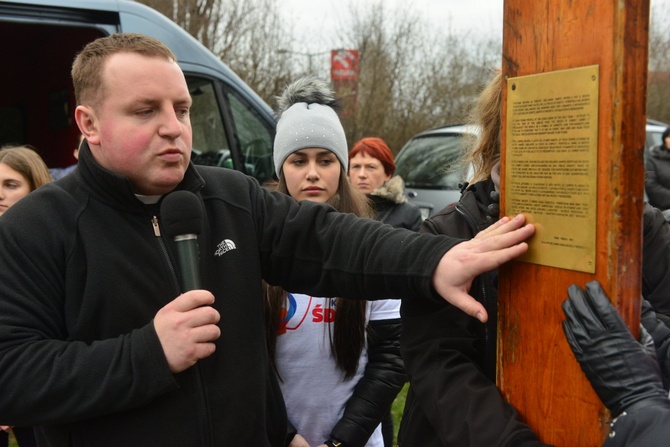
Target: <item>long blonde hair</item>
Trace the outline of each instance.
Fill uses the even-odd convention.
[[[463,157],[463,166],[472,166],[473,172],[470,182],[473,183],[490,178],[492,169],[500,161],[501,133],[501,117],[502,91],[505,79],[499,71],[481,92],[469,114],[468,123],[478,126],[480,130],[479,136],[466,136],[466,151]]]
[[[32,146],[26,145],[20,146],[5,146],[0,149],[0,161],[19,173],[29,181],[31,192],[52,180],[48,168],[42,159]]]
[[[337,310],[335,318],[333,331],[330,335],[331,350],[338,366],[343,371],[346,379],[353,377],[357,370],[360,356],[365,345],[366,325],[365,317],[367,302],[360,300],[349,300],[341,298],[336,298],[335,306]],[[281,309],[286,306],[288,295],[281,287],[271,286],[264,282],[266,335],[267,347],[271,363],[280,378],[276,365],[276,344],[280,320]],[[366,196],[349,183],[346,172],[342,166],[340,171],[338,193],[327,202],[340,212],[353,213],[361,217],[373,218],[374,213]],[[265,185],[269,188],[289,195],[283,171],[280,171],[279,180]]]

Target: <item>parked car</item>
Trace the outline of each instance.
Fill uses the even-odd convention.
[[[457,202],[460,197],[460,185],[468,180],[468,168],[460,165],[460,159],[463,149],[463,134],[477,135],[477,128],[472,126],[456,125],[449,125],[424,131],[412,137],[403,147],[396,156],[396,174],[404,178],[408,200],[420,207],[424,219],[434,214],[450,204]],[[648,150],[653,146],[661,144],[661,137],[663,132],[669,125],[659,121],[647,119],[646,132],[645,157]]]
[[[424,219],[434,214],[450,204],[458,201],[460,197],[460,186],[466,179],[467,170],[461,166],[460,161],[463,150],[463,134],[477,135],[477,130],[475,126],[451,125],[432,129],[417,134],[406,143],[396,156],[396,174],[402,177],[405,182],[406,192],[409,201],[420,207]]]
[[[146,34],[162,41],[174,52],[183,71],[193,100],[191,119],[193,131],[193,163],[225,167],[239,170],[255,177],[262,182],[274,175],[272,149],[275,131],[275,117],[271,108],[215,55],[171,20],[148,6],[130,0],[1,0],[0,8],[0,55],[5,62],[0,74],[0,144],[33,144],[49,167],[65,167],[75,162],[71,152],[78,142],[79,131],[73,119],[75,104],[70,69],[76,53],[92,40],[118,32],[134,32]]]

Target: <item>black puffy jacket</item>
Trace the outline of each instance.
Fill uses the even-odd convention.
[[[389,410],[393,401],[406,381],[406,377],[399,349],[401,326],[399,319],[370,321],[368,331],[368,361],[363,375],[356,386],[353,394],[347,402],[343,416],[331,432],[331,437],[340,441],[347,447],[364,446],[375,429]]]
[[[643,254],[642,277],[642,296],[651,303],[655,311],[662,319],[665,317],[670,318],[670,226],[665,219],[661,211],[645,203],[643,215]]]
[[[645,190],[650,204],[662,210],[670,209],[670,150],[663,145],[652,147],[649,153],[645,165]]]
[[[422,222],[420,209],[415,205],[407,201],[404,191],[404,182],[400,176],[394,176],[381,187],[369,194],[368,197],[375,211],[377,219],[396,228],[403,228],[418,232]]]

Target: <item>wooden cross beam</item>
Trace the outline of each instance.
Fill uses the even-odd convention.
[[[504,0],[503,70],[508,82],[503,94],[502,169],[501,208],[507,216],[523,210],[540,229],[532,241],[531,251],[523,261],[514,261],[501,269],[499,302],[498,387],[545,443],[561,446],[600,446],[607,430],[608,412],[599,401],[579,367],[563,335],[561,303],[567,296],[567,287],[574,283],[582,286],[593,278],[599,280],[632,331],[639,326],[639,309],[643,192],[649,14],[649,0]]]

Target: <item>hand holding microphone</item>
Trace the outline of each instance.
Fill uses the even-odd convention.
[[[154,320],[155,329],[172,373],[178,373],[194,365],[197,361],[210,355],[215,351],[214,341],[220,336],[221,332],[217,324],[220,318],[219,312],[210,305],[215,301],[212,292],[201,290],[197,236],[202,231],[203,210],[197,195],[187,191],[175,191],[165,197],[161,205],[161,217],[163,232],[175,240],[177,248],[177,257],[183,294],[178,297],[158,311]]]

